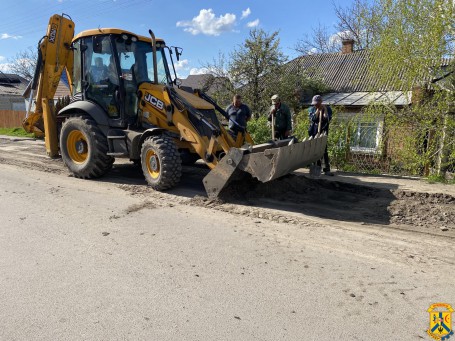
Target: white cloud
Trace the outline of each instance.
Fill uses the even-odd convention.
[[[343,39],[353,39],[353,36],[351,32],[349,31],[340,31],[335,34],[331,36],[330,35],[329,42],[330,44],[335,45],[335,44],[340,46],[341,48],[341,43]]]
[[[176,71],[177,72],[182,70],[186,70],[188,69],[188,65],[189,63],[188,59],[185,59],[178,61],[174,63],[174,64]]]
[[[242,14],[241,19],[247,18],[251,13],[251,12],[250,8],[245,9],[247,10],[242,11]]]
[[[209,35],[218,36],[222,33],[232,31],[235,25],[236,21],[236,14],[227,13],[218,17],[217,18],[215,14],[212,9],[201,9],[198,16],[194,17],[191,21],[178,21],[176,24],[177,27],[184,27],[184,31],[189,32],[194,35],[202,34]]]
[[[195,75],[206,74],[210,73],[210,70],[206,68],[202,67],[203,68],[191,68],[190,73],[190,75]]]
[[[189,65],[189,61],[188,59],[184,59],[173,63],[175,64],[174,65],[176,72],[178,78],[186,78],[190,69]]]
[[[6,61],[6,57],[2,56],[0,56],[0,71],[7,73],[11,72],[10,71],[10,64],[8,63],[3,63]]]
[[[10,35],[6,33],[2,33],[0,36],[0,40],[9,39],[14,39],[16,40],[22,38],[22,36],[18,36]]]
[[[7,73],[11,72],[10,67],[11,64],[7,63],[0,63],[0,71],[6,73]]]
[[[253,21],[247,23],[247,27],[252,28],[256,27],[258,26],[260,21],[258,20],[260,19],[257,19]]]

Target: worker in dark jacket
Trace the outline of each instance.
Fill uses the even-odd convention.
[[[225,110],[229,117],[229,128],[231,133],[235,138],[239,132],[244,133],[246,129],[247,123],[251,118],[251,112],[248,106],[242,103],[240,95],[236,94],[233,98],[233,102]]]
[[[324,133],[328,135],[329,129],[329,124],[332,117],[332,111],[329,105],[322,105],[322,97],[319,95],[315,95],[312,100],[312,106],[308,109],[309,113],[310,126],[309,127],[309,136],[314,138],[318,133]],[[323,172],[327,175],[334,175],[330,171],[330,166],[327,145],[326,146],[323,158],[324,158],[324,165]],[[321,160],[318,160],[318,166],[321,166]]]
[[[269,112],[268,121],[272,121],[272,116],[275,118],[274,121],[275,139],[285,139],[290,137],[292,129],[292,122],[290,109],[283,103],[281,101],[278,95],[274,95],[271,97],[272,105]]]

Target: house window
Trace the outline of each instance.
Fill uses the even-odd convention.
[[[382,122],[359,122],[354,132],[354,136],[352,136],[350,149],[354,152],[380,153],[380,146],[382,130]]]
[[[26,110],[25,106],[25,102],[23,101],[19,102],[13,102],[12,105],[12,110],[17,111],[24,111]]]

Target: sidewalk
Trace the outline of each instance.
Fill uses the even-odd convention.
[[[431,194],[439,193],[449,195],[455,197],[455,185],[438,183],[429,183],[425,178],[382,175],[375,175],[352,173],[337,171],[334,172],[335,176],[326,176],[322,174],[319,178],[328,181],[333,181],[354,184],[383,189],[409,191],[423,193],[433,193]],[[309,174],[309,169],[300,169],[294,172],[300,174],[302,174],[307,177],[312,178]]]

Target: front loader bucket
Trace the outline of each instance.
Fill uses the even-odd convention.
[[[262,182],[267,182],[288,174],[297,169],[307,166],[316,161],[322,158],[327,142],[327,135],[322,135],[302,141],[294,144],[292,139],[276,141],[272,143],[268,143],[254,146],[252,150],[233,148],[222,158],[218,164],[203,180],[208,196],[212,198],[217,197],[220,193],[232,180],[237,178],[236,174],[241,173],[245,174],[248,173]],[[243,172],[237,172],[238,169]]]

